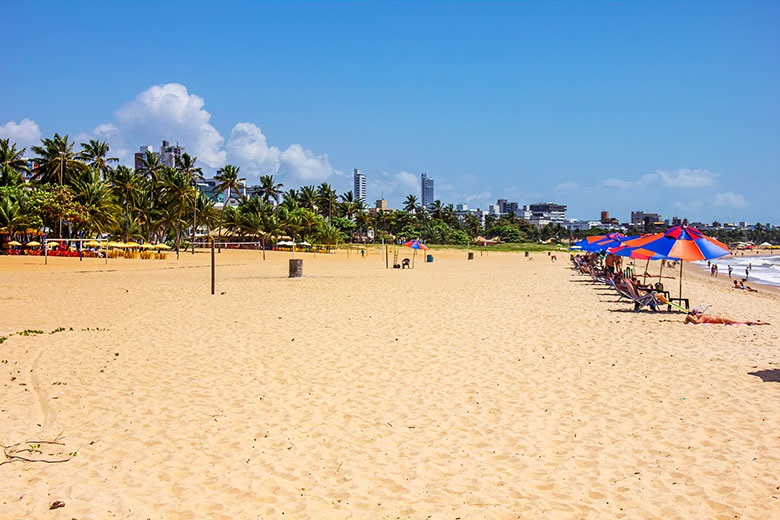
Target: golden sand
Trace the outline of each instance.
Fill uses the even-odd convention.
[[[210,255],[205,252],[162,261],[53,258],[0,257],[0,366],[0,442],[18,457],[66,461],[53,463],[16,461],[0,465],[0,518],[265,518],[447,518],[777,518],[780,507],[780,296],[770,290],[753,293],[730,290],[725,275],[715,280],[686,265],[683,290],[693,303],[739,318],[769,321],[772,326],[683,325],[683,313],[635,312],[607,289],[574,272],[564,254],[554,264],[546,254],[477,253],[470,262],[465,251],[435,251],[433,264],[416,255],[414,270],[387,270],[378,249],[363,258],[358,254],[304,255],[304,278],[287,278],[289,253],[270,253],[266,262],[257,251],[224,251],[217,256],[216,295],[210,295]],[[664,280],[676,296],[677,280]],[[49,512],[54,501],[65,506]]]

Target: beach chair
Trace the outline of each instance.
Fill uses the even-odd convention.
[[[658,299],[653,291],[642,294],[641,295],[631,280],[625,280],[621,286],[616,285],[616,287],[621,294],[622,295],[634,303],[634,310],[638,311],[645,307],[650,307],[652,311],[657,311],[662,304]]]

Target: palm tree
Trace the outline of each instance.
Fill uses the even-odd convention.
[[[269,203],[274,200],[274,204],[278,204],[281,194],[281,189],[283,184],[274,182],[273,175],[264,175],[260,177],[260,186],[258,193],[264,202]]]
[[[197,196],[197,190],[192,186],[190,177],[186,174],[178,169],[165,167],[161,172],[161,183],[163,199],[165,207],[176,226],[176,243],[177,259],[179,255],[181,240],[182,216],[185,209],[192,206]]]
[[[323,210],[327,210],[328,223],[332,223],[333,210],[338,201],[336,192],[329,183],[322,182],[317,189],[317,202],[319,207]]]
[[[453,204],[449,204],[442,209],[441,218],[445,223],[452,227],[456,229],[460,229],[460,221],[459,221],[455,210]]]
[[[27,229],[30,224],[30,218],[28,212],[24,210],[22,204],[18,201],[14,200],[10,197],[0,197],[0,232],[8,233],[12,240],[16,233]]]
[[[22,183],[26,173],[30,173],[27,161],[23,156],[26,149],[16,150],[16,143],[10,145],[10,141],[7,137],[6,139],[0,139],[0,186],[5,186],[18,185]]]
[[[156,192],[160,178],[161,173],[164,166],[161,161],[161,158],[159,154],[147,150],[141,161],[140,168],[137,169],[137,173],[142,175],[149,179],[152,191],[152,201],[153,203],[156,199],[153,194]]]
[[[30,150],[39,156],[34,160],[39,164],[36,170],[36,177],[41,183],[58,184],[69,184],[77,178],[79,173],[83,172],[87,167],[73,151],[74,142],[70,141],[68,135],[61,136],[55,132],[53,139],[45,138],[41,140],[43,146],[33,146]]]
[[[303,186],[298,192],[299,197],[298,199],[300,207],[312,210],[317,212],[317,192],[314,186],[309,185],[307,186]]]
[[[356,214],[355,220],[362,235],[367,235],[372,219],[370,213],[364,211]]]
[[[300,207],[299,200],[299,195],[298,191],[294,189],[291,189],[283,193],[282,200],[281,204],[278,206],[284,207],[288,212],[292,212]]]
[[[86,163],[90,167],[99,171],[104,179],[108,178],[113,169],[110,163],[116,163],[120,160],[115,157],[107,157],[109,151],[109,147],[108,143],[93,139],[86,143],[81,143],[82,151],[78,154],[78,158]]]
[[[81,229],[85,235],[90,236],[95,233],[103,233],[114,230],[118,224],[118,216],[120,212],[112,193],[110,184],[102,180],[99,172],[95,170],[91,179],[82,179],[75,182],[72,188],[75,194],[74,201],[82,205],[83,211],[83,220],[76,225],[77,229]]]
[[[240,167],[228,164],[219,170],[214,179],[218,182],[215,189],[220,193],[224,193],[227,189],[227,198],[224,203],[222,209],[222,214],[224,214],[225,207],[229,205],[233,191],[240,193],[240,187],[241,189],[246,178],[239,178],[238,175]],[[218,231],[220,237],[222,233],[222,216],[220,217],[219,232]]]
[[[314,211],[307,208],[302,208],[298,210],[302,230],[306,232],[303,235],[304,239],[312,239],[320,227],[323,223],[323,218]]]
[[[190,181],[195,189],[198,190],[198,181],[203,179],[202,170],[200,167],[196,167],[197,157],[194,158],[185,152],[181,157],[176,157],[176,168],[181,171],[190,178]],[[195,246],[197,223],[197,205],[198,197],[193,198],[193,210],[192,241],[192,254],[195,254]]]
[[[404,210],[408,213],[415,213],[418,207],[417,204],[419,199],[415,195],[409,194],[404,202]]]
[[[135,173],[135,171],[123,165],[119,165],[110,176],[109,180],[115,197],[124,208],[125,214],[125,241],[129,240],[131,220],[131,212],[135,211],[139,205],[144,188],[144,179]]]
[[[340,231],[333,225],[329,223],[323,223],[318,232],[316,236],[317,242],[322,244],[329,245],[333,245],[337,244],[342,238]]]
[[[435,199],[431,205],[430,212],[433,219],[441,220],[442,216],[443,205],[441,200]]]

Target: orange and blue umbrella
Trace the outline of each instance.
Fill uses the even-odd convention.
[[[429,248],[422,243],[421,243],[419,239],[415,239],[407,242],[402,245],[404,246],[412,248],[410,249],[424,250],[428,250]]]
[[[686,226],[675,226],[670,228],[665,232],[638,238],[624,243],[625,247],[632,249],[640,248],[665,258],[674,260],[693,261],[708,260],[724,256],[730,253],[727,245],[701,233],[698,229]]]
[[[626,236],[618,232],[614,233],[611,233],[580,247],[584,250],[594,252],[606,251],[612,248],[618,247],[627,241],[637,238],[637,236]]]
[[[731,254],[727,245],[703,234],[696,228],[685,226],[675,226],[670,228],[666,232],[638,238],[625,243],[626,251],[639,250],[657,255],[652,258],[663,258],[672,260],[691,261],[709,260]],[[682,261],[680,267],[680,296],[682,296]]]

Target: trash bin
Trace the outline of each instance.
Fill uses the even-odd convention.
[[[473,260],[474,258],[474,253],[472,252],[468,252],[468,260]]]
[[[527,251],[525,251],[525,257],[529,257],[529,252]]]
[[[426,261],[430,263],[431,262],[434,260],[433,255],[428,254],[426,258]]]
[[[303,277],[303,259],[289,259],[289,277],[294,278]]]

